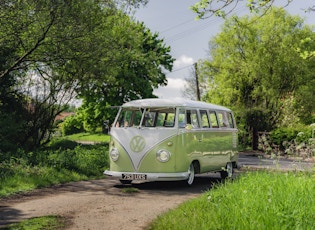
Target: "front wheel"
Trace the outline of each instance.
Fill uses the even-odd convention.
[[[221,179],[232,178],[233,176],[233,166],[232,162],[228,162],[225,168],[225,170],[224,168],[221,172],[220,170],[221,178]]]
[[[193,184],[195,176],[195,168],[193,163],[191,163],[188,171],[189,172],[189,176],[187,180],[187,184],[190,186]]]

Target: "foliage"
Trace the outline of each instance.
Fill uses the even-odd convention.
[[[70,116],[66,117],[64,121],[60,124],[61,130],[63,136],[83,132],[84,130],[83,126],[83,122],[80,120],[78,116],[74,115],[72,116]]]
[[[153,97],[153,89],[161,85],[167,84],[166,78],[163,69],[171,71],[174,60],[169,53],[171,48],[164,45],[164,41],[158,38],[158,34],[153,33],[142,24],[133,22],[127,15],[118,14],[104,18],[111,29],[101,29],[102,33],[97,32],[96,36],[100,39],[106,39],[111,41],[104,50],[105,57],[100,56],[99,44],[95,44],[95,51],[99,57],[94,61],[99,63],[97,66],[93,65],[93,69],[87,69],[83,74],[85,81],[81,81],[80,96],[84,99],[83,104],[77,114],[83,118],[85,130],[92,132],[106,120],[110,120],[112,123],[116,111],[110,108],[110,106],[119,106],[125,102],[135,99]],[[86,65],[85,61],[84,63],[75,63],[81,66]],[[108,50],[113,51],[107,54]]]
[[[65,150],[69,149],[73,150],[76,147],[80,145],[74,140],[64,139],[52,139],[47,145],[50,150]]]
[[[86,129],[94,130],[93,124],[99,125],[109,114],[103,110],[111,104],[136,97],[147,97],[152,96],[152,89],[167,83],[163,69],[171,70],[173,61],[169,53],[171,48],[165,46],[163,40],[159,39],[157,34],[152,34],[143,24],[133,21],[118,7],[146,5],[147,0],[121,1],[108,1],[92,0],[72,1],[58,0],[54,1],[46,0],[23,0],[19,1],[5,0],[0,3],[0,106],[0,114],[7,114],[17,119],[10,119],[10,125],[20,131],[20,139],[13,139],[18,147],[32,150],[48,142],[53,131],[54,119],[58,114],[67,109],[66,105],[77,95],[84,98],[91,114],[86,123]],[[0,130],[8,130],[4,120],[1,124]],[[7,135],[0,135],[0,139],[15,135],[11,132]],[[2,151],[7,151],[10,146],[8,142]]]
[[[24,230],[22,229],[37,230],[42,230],[40,229],[50,230],[61,229],[65,227],[65,218],[64,218],[60,216],[44,216],[40,217],[37,217],[25,220],[18,223],[11,224],[2,229],[11,230],[15,230],[19,229]]]
[[[282,145],[283,140],[284,141],[288,141],[288,142],[292,141],[297,138],[299,133],[304,133],[303,138],[300,134],[300,137],[297,139],[298,143],[304,142],[308,140],[308,139],[312,137],[312,127],[310,126],[304,126],[300,125],[295,127],[279,128],[272,131],[270,136],[272,142],[278,145]]]
[[[314,124],[309,126],[304,126],[300,125],[293,127],[279,128],[272,131],[269,135],[265,134],[260,137],[259,149],[263,151],[268,154],[282,155],[284,154],[288,155],[292,155],[304,158],[307,158],[315,156],[315,139],[311,137],[313,137],[314,128]]]
[[[315,178],[313,172],[290,172],[286,173],[272,172],[249,172],[242,175],[234,181],[229,181],[225,183],[216,185],[200,197],[184,203],[177,208],[159,216],[151,225],[150,229],[221,229],[311,229],[315,224],[314,214],[315,212],[315,201],[312,196],[315,192]]]
[[[236,0],[199,0],[195,5],[191,6],[191,10],[197,14],[197,19],[204,19],[213,16],[223,17],[224,18],[233,12],[234,12],[239,3],[242,3],[242,1]],[[246,6],[250,12],[255,13],[266,14],[275,3],[275,0],[247,0]],[[294,0],[287,0],[282,3],[284,7],[290,4]],[[303,9],[305,10],[314,11],[315,7],[314,5],[310,5],[309,9]]]
[[[282,125],[289,125],[293,122],[309,124],[314,118],[314,92],[315,84],[313,75],[314,67],[312,59],[303,59],[297,51],[301,46],[301,40],[307,37],[315,37],[311,28],[303,24],[303,20],[296,16],[291,16],[282,9],[274,8],[267,15],[247,17],[232,17],[226,20],[221,32],[210,41],[210,51],[211,59],[205,60],[202,71],[208,76],[208,93],[203,99],[207,101],[231,107],[240,118],[245,130],[267,131]],[[250,113],[260,111],[261,115],[258,122],[256,115]],[[306,46],[313,47],[315,42],[310,42],[304,45],[303,50]],[[250,118],[252,122],[246,119]]]
[[[251,146],[255,151],[258,147],[258,139],[257,132],[260,131],[270,131],[272,128],[269,123],[270,116],[270,112],[267,111],[263,109],[257,108],[254,108],[250,109],[244,109],[243,111],[239,111],[237,114],[237,120],[239,123],[238,129],[240,130],[239,139],[239,144],[244,148],[246,148],[246,146]]]
[[[70,181],[75,181],[101,177],[104,169],[108,167],[108,160],[107,156],[108,152],[108,145],[78,146],[67,149],[61,149],[65,147],[65,144],[60,144],[61,147],[57,149],[57,143],[49,149],[33,152],[25,152],[21,151],[18,158],[16,157],[9,160],[2,161],[0,164],[0,178],[1,182],[0,189],[0,196],[2,196],[22,191],[32,190],[32,189]]]

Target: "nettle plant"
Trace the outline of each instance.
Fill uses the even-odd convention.
[[[286,128],[284,129],[279,129],[274,131],[270,133],[266,133],[262,134],[259,138],[259,149],[267,154],[272,155],[289,155],[301,157],[305,159],[311,157],[315,156],[315,124],[313,124],[299,132],[295,129]]]

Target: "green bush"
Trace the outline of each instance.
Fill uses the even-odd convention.
[[[60,124],[62,133],[65,137],[65,135],[69,135],[82,132],[84,131],[83,122],[76,116],[69,116]]]
[[[315,140],[311,138],[313,137],[313,129],[315,128],[315,124],[307,126],[301,125],[295,127],[285,128],[279,128],[271,132],[270,135],[266,134],[260,135],[259,144],[259,149],[263,151],[268,154],[281,154],[292,155],[300,157],[307,158],[315,156]]]
[[[31,165],[40,165],[44,166],[53,167],[57,169],[66,169],[71,171],[75,171],[88,176],[94,176],[101,175],[104,168],[108,166],[107,154],[108,150],[108,145],[77,145],[76,147],[67,149],[63,148],[55,149],[56,148],[51,149],[43,150],[35,152],[29,154],[28,160]]]
[[[312,127],[310,126],[301,125],[294,127],[290,127],[280,128],[273,130],[270,135],[270,141],[275,144],[281,147],[280,148],[280,149],[284,150],[284,146],[283,143],[286,142],[291,142],[294,140],[296,140],[298,144],[302,142],[307,142],[312,136]]]

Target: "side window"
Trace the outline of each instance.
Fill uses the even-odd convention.
[[[213,128],[217,128],[219,127],[216,114],[214,111],[209,111],[209,114],[211,126]]]
[[[171,109],[157,109],[151,112],[152,114],[154,111],[154,116],[151,117],[154,117],[154,122],[152,127],[174,127],[175,121],[175,109],[173,108],[169,108]]]
[[[210,126],[209,127],[209,122],[208,115],[206,110],[200,110],[201,123],[201,127],[204,128],[209,128]]]
[[[197,110],[188,110],[186,111],[187,117],[187,124],[191,124],[193,128],[198,128],[200,127],[197,113]]]
[[[158,112],[157,122],[156,126],[158,127],[162,127],[164,124],[165,119],[166,115],[166,113],[164,113],[160,112],[159,114]]]
[[[235,128],[233,117],[232,113],[228,113],[228,117],[229,127],[231,128]]]
[[[164,126],[167,127],[173,127],[175,122],[175,113],[167,113],[165,119]]]

